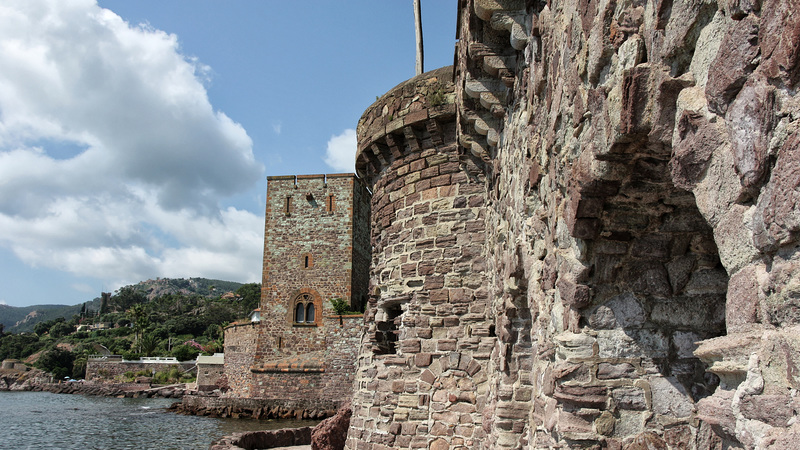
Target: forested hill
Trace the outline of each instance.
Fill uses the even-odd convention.
[[[134,285],[130,285],[120,288],[112,297],[111,304],[107,305],[110,311],[123,311],[130,307],[131,293],[142,294],[148,301],[167,295],[199,296],[208,298],[221,296],[228,292],[234,292],[241,287],[243,283],[202,278],[158,278],[160,279],[142,281]],[[99,296],[76,305],[38,305],[19,307],[0,305],[0,323],[7,332],[31,332],[37,323],[53,320],[59,318],[69,319],[74,316],[83,314],[85,316],[99,313],[101,308],[101,300]]]
[[[0,305],[0,322],[4,327],[6,331],[31,331],[33,326],[37,323],[61,317],[67,318],[80,313],[82,305],[66,306],[68,305],[37,305],[22,307],[17,307],[5,305]],[[29,324],[29,326],[24,326],[20,329],[13,327],[19,323],[20,325]]]

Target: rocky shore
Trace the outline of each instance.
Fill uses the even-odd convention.
[[[284,447],[292,447],[310,445],[312,440],[312,431],[315,429],[311,427],[303,427],[299,428],[234,433],[233,435],[227,436],[213,443],[208,449],[212,450],[264,449]]]
[[[351,407],[348,403],[341,406],[337,412],[314,427],[309,427],[236,433],[222,438],[211,445],[209,450],[267,449],[288,448],[309,448],[313,450],[343,450],[352,412]]]
[[[112,384],[100,383],[70,382],[54,383],[49,375],[37,369],[25,371],[12,371],[4,370],[0,375],[0,391],[22,391],[39,392],[43,391],[60,394],[75,394],[127,398],[182,398],[188,391],[185,384],[178,384],[163,386],[153,386],[149,384],[131,383],[116,383]]]
[[[251,399],[247,402],[237,399],[231,399],[227,401],[223,398],[216,399],[212,402],[205,401],[210,395],[201,393],[194,393],[185,396],[182,402],[175,403],[168,409],[180,414],[212,417],[216,418],[255,419],[259,420],[276,419],[320,420],[333,416],[336,411],[330,410],[291,408],[264,403],[260,403],[256,400]]]

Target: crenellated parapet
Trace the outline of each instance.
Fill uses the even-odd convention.
[[[356,160],[356,169],[359,176],[371,182],[394,161],[414,152],[420,152],[424,147],[440,146],[454,138],[455,98],[452,67],[444,67],[420,75],[400,84],[381,97],[364,112],[357,127],[358,149]]]

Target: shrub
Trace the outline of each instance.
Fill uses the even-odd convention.
[[[349,309],[349,305],[344,299],[340,298],[333,298],[329,301],[337,314],[342,315],[347,313]]]
[[[174,366],[155,373],[152,381],[156,384],[172,384],[182,382],[190,382],[195,378],[192,375],[184,373],[179,366]]]
[[[123,351],[119,353],[122,355],[122,356],[124,360],[133,361],[140,360],[138,359],[142,356],[140,353],[129,351]]]
[[[340,315],[361,314],[360,312],[356,311],[350,311],[350,304],[345,300],[341,298],[331,298],[330,302],[336,313],[336,314]]]
[[[180,361],[188,361],[196,358],[201,351],[189,345],[179,345],[174,347],[172,351],[173,356]]]

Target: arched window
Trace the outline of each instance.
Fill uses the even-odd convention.
[[[303,293],[294,299],[293,318],[293,322],[296,324],[316,324],[316,307],[314,304],[314,298],[311,294]]]
[[[311,323],[315,322],[315,308],[313,303],[308,303],[306,306],[306,322]]]

